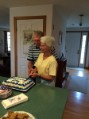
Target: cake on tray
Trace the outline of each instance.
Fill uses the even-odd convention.
[[[10,78],[5,81],[3,81],[3,84],[6,85],[10,86],[14,89],[22,91],[26,91],[32,87],[35,83],[32,79],[28,78],[30,79],[28,79],[21,77],[12,77]]]

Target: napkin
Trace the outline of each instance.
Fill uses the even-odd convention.
[[[15,96],[14,96],[10,98],[6,99],[1,102],[5,109],[9,108],[18,104],[28,101],[28,96],[27,96],[23,93],[20,94]]]

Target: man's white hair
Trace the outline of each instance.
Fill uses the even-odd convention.
[[[44,36],[42,37],[41,38],[41,43],[45,43],[48,47],[53,48],[55,44],[55,38],[51,36]]]

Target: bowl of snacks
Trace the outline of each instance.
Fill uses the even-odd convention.
[[[27,112],[23,111],[8,111],[4,116],[0,118],[1,119],[35,119],[35,117],[31,114]]]
[[[9,97],[12,93],[12,88],[10,86],[4,85],[0,85],[0,99],[3,99]]]

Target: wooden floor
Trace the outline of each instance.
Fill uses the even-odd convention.
[[[70,91],[67,102],[65,108],[64,113],[62,119],[89,119],[89,84],[88,87],[88,93],[86,94],[74,91]],[[86,74],[89,78],[89,71],[88,70],[80,69],[76,68],[76,69],[71,68],[67,68],[67,70],[70,74],[71,75],[82,76],[86,76]]]

